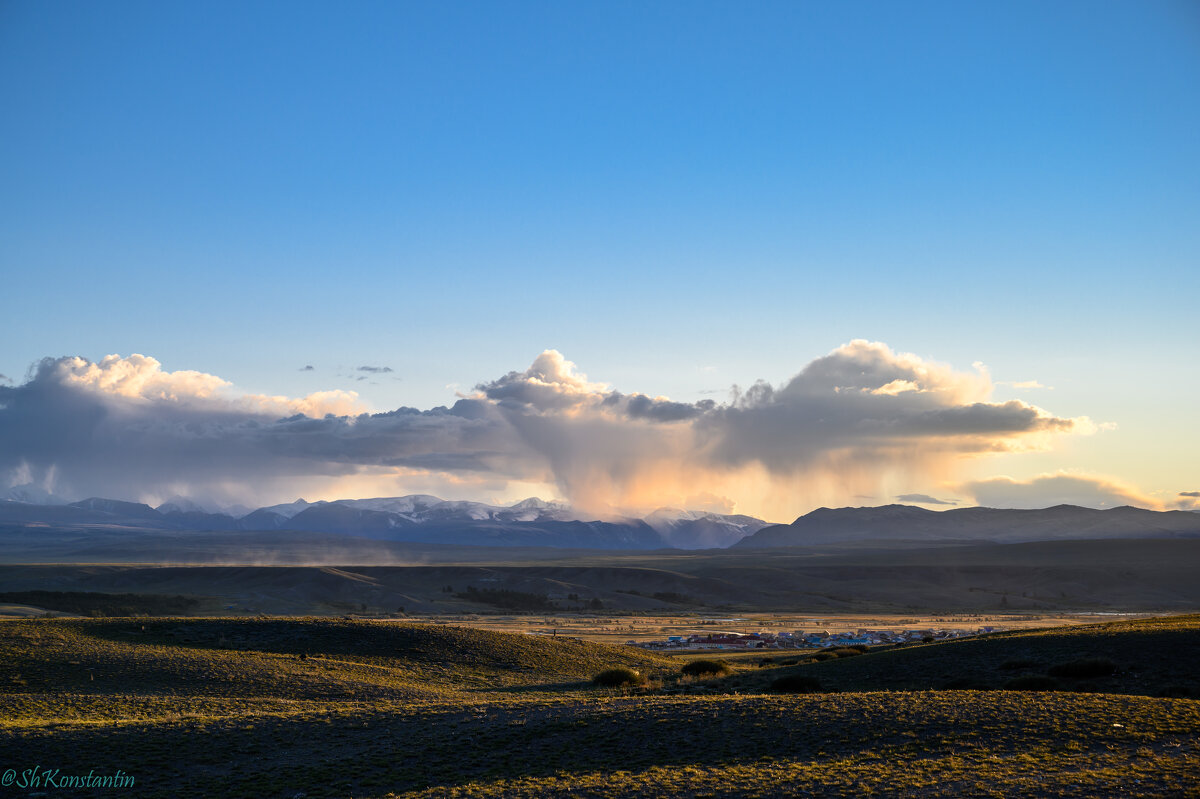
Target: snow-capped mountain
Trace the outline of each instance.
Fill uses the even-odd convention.
[[[0,494],[0,500],[40,505],[66,505],[68,501],[34,484],[28,483],[10,487]]]
[[[663,509],[644,520],[631,516],[600,520],[582,513],[565,503],[529,498],[507,506],[460,500],[445,500],[429,495],[308,502],[303,499],[259,508],[242,516],[205,511],[203,504],[178,496],[154,508],[142,504],[95,498],[71,504],[65,509],[72,521],[82,524],[200,530],[290,530],[339,534],[393,541],[471,545],[654,549],[659,548],[706,548],[727,546],[767,525],[752,517]],[[7,517],[28,522],[42,513],[37,504],[13,502]]]
[[[727,515],[704,511],[697,511],[669,508],[661,508],[645,517],[645,522],[659,533],[674,547],[690,549],[697,548],[723,548],[731,545],[767,526],[767,522],[746,515]]]
[[[171,513],[212,513],[217,511],[217,508],[210,506],[203,506],[185,497],[172,497],[154,508],[159,512],[164,514]]]

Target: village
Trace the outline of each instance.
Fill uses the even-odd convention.
[[[868,646],[911,643],[925,643],[999,632],[1001,627],[983,626],[973,629],[930,629],[884,630],[860,628],[853,632],[835,633],[825,630],[811,632],[793,631],[746,633],[718,631],[687,635],[672,635],[663,640],[639,641],[626,641],[627,645],[656,650],[674,649],[693,650],[815,649],[861,645]]]

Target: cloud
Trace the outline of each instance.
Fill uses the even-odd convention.
[[[380,374],[383,373],[390,373],[394,371],[391,367],[383,366],[384,367],[370,366],[359,366],[356,371]]]
[[[1042,475],[1024,481],[1006,477],[996,477],[964,484],[959,490],[974,497],[979,506],[1004,508],[1041,508],[1061,504],[1068,504],[1102,509],[1128,505],[1156,509],[1161,506],[1158,501],[1135,488],[1112,478],[1060,472]]]
[[[307,365],[303,367],[298,371],[314,371],[314,367],[311,365]]]
[[[11,384],[12,380],[4,374],[0,374],[0,383],[7,383]]]
[[[479,384],[450,407],[371,412],[354,392],[324,391],[297,398],[239,393],[227,380],[199,371],[165,371],[157,360],[143,355],[47,359],[35,365],[26,384],[0,388],[0,475],[25,464],[39,475],[54,467],[61,494],[128,497],[214,494],[248,504],[296,497],[304,485],[311,498],[363,486],[400,493],[439,482],[456,489],[541,485],[585,508],[651,508],[695,502],[782,517],[858,494],[879,495],[889,482],[926,478],[945,482],[963,457],[1049,446],[1057,436],[1096,429],[1086,418],[1066,419],[1020,401],[991,402],[992,382],[982,366],[967,372],[858,339],[810,363],[779,387],[761,381],[744,390],[734,387],[731,401],[678,402],[665,397],[623,392],[589,378],[559,352],[547,349],[528,367]]]
[[[1042,389],[1053,390],[1052,387],[1045,386],[1036,380],[1029,380],[1025,381],[1002,381],[996,385],[1003,385],[1018,389]]]
[[[905,494],[897,495],[897,499],[904,502],[911,502],[921,504],[948,505],[956,505],[959,503],[954,500],[941,500],[926,494]]]
[[[1196,511],[1200,511],[1200,491],[1183,491],[1178,493],[1178,498],[1173,501],[1170,506],[1174,509]]]

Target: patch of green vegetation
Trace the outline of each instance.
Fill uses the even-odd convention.
[[[624,667],[619,667],[605,670],[595,675],[592,679],[592,684],[601,687],[622,687],[643,685],[647,682],[645,677],[634,670]]]
[[[552,611],[558,608],[545,594],[537,594],[505,589],[479,589],[473,586],[469,586],[466,591],[455,594],[458,598],[503,609],[519,611]]]
[[[138,594],[127,593],[117,594],[93,592],[68,592],[33,590],[34,591],[0,592],[0,603],[11,603],[29,605],[50,610],[92,617],[135,616],[161,616],[186,615],[194,611],[200,604],[200,599],[178,595]]]
[[[685,664],[680,670],[681,674],[694,677],[709,677],[730,674],[733,668],[726,662],[722,660],[704,659],[698,659]]]

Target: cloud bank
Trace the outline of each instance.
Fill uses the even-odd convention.
[[[547,486],[584,509],[653,508],[704,495],[714,504],[783,518],[813,505],[864,494],[890,494],[885,485],[947,479],[963,458],[1049,446],[1056,436],[1095,430],[1087,418],[1065,419],[1022,401],[990,402],[993,384],[982,366],[968,372],[892,350],[883,343],[855,340],[806,365],[789,382],[732,388],[729,402],[685,402],[620,391],[590,379],[555,349],[542,352],[529,368],[486,381],[448,407],[370,412],[353,392],[325,390],[300,398],[242,394],[218,376],[196,371],[165,371],[153,357],[111,355],[96,363],[77,356],[42,360],[22,385],[0,387],[0,475],[54,474],[57,493],[70,496],[217,496],[250,504],[331,492],[401,493],[439,486],[500,490],[513,484]]]
[[[1111,478],[1060,472],[1042,475],[1023,481],[1005,477],[997,477],[965,484],[960,490],[974,496],[979,505],[1001,508],[1043,508],[1060,504],[1068,504],[1103,509],[1129,505],[1139,507],[1157,509],[1163,504],[1133,487]]]

